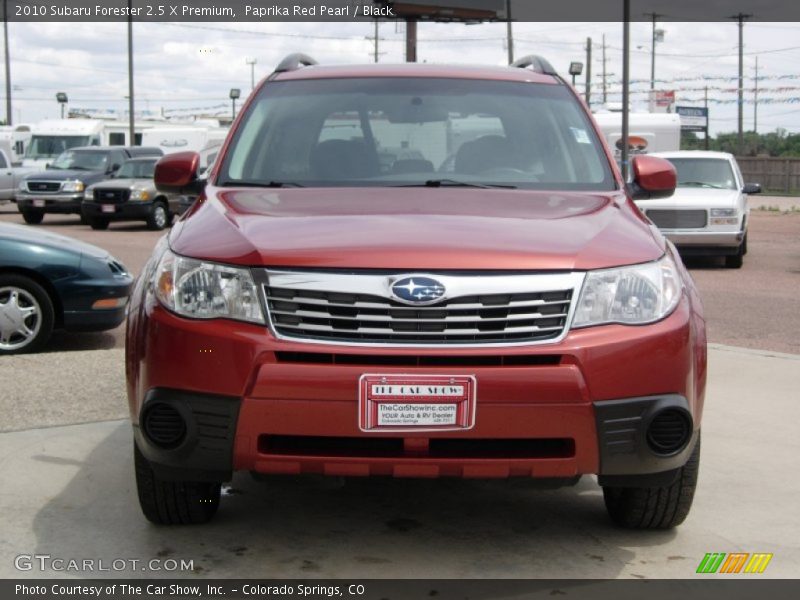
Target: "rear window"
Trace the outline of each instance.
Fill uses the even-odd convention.
[[[355,78],[273,82],[264,87],[237,129],[218,176],[217,185],[266,185],[277,183],[311,186],[370,186],[421,185],[433,179],[537,189],[582,190],[614,190],[614,182],[606,156],[583,108],[565,86],[516,82],[428,78]]]

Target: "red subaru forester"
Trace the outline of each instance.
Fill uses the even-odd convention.
[[[676,175],[669,162],[644,155],[632,159],[632,181],[626,185],[585,104],[543,58],[527,57],[507,68],[386,65],[322,67],[305,55],[290,55],[251,95],[207,179],[198,178],[196,153],[171,154],[159,160],[155,177],[160,190],[199,195],[193,206],[158,245],[131,295],[127,333],[127,388],[134,430],[136,475],[140,503],[146,518],[162,525],[208,521],[219,507],[220,485],[238,471],[272,474],[380,475],[397,477],[546,478],[569,485],[585,474],[597,475],[611,519],[628,528],[669,528],[685,520],[696,488],[706,370],[706,341],[701,301],[676,251],[634,205],[633,199],[671,195]]]

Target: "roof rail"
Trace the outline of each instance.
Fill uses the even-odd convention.
[[[275,69],[273,73],[279,73],[297,70],[302,66],[310,66],[318,64],[317,61],[305,54],[301,53],[294,53],[285,57],[278,65]]]
[[[519,68],[526,68],[531,67],[534,72],[555,76],[559,76],[557,72],[547,60],[537,55],[527,55],[516,60],[509,66]]]

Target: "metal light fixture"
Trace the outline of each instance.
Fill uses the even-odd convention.
[[[232,120],[234,120],[236,114],[235,107],[236,101],[241,95],[241,90],[238,88],[230,88],[229,96],[232,101]]]
[[[68,97],[66,93],[62,92],[58,92],[56,95],[57,102],[61,105],[61,118],[64,119],[64,115],[65,107],[68,101]]]
[[[582,73],[583,69],[583,63],[575,61],[570,63],[568,72],[572,77],[572,81],[573,87],[575,84],[575,78]]]

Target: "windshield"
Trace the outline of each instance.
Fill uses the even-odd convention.
[[[25,158],[32,159],[52,158],[71,148],[90,145],[90,136],[71,136],[67,135],[61,136],[33,135],[26,150]]]
[[[85,151],[67,151],[58,156],[52,163],[50,168],[55,169],[89,170],[96,171],[106,171],[107,153],[102,151],[95,151],[87,150]]]
[[[154,175],[154,168],[156,163],[156,159],[151,160],[143,160],[127,161],[123,163],[115,175],[116,178],[147,179],[152,179]]]
[[[698,158],[667,158],[676,168],[678,180],[677,187],[693,187],[727,189],[737,189],[736,182],[729,160],[723,159]]]
[[[614,190],[614,182],[607,159],[583,108],[565,86],[514,82],[419,77],[335,79],[274,82],[265,86],[238,128],[220,170],[217,185],[372,186],[423,185],[493,185],[524,188],[570,190]]]

